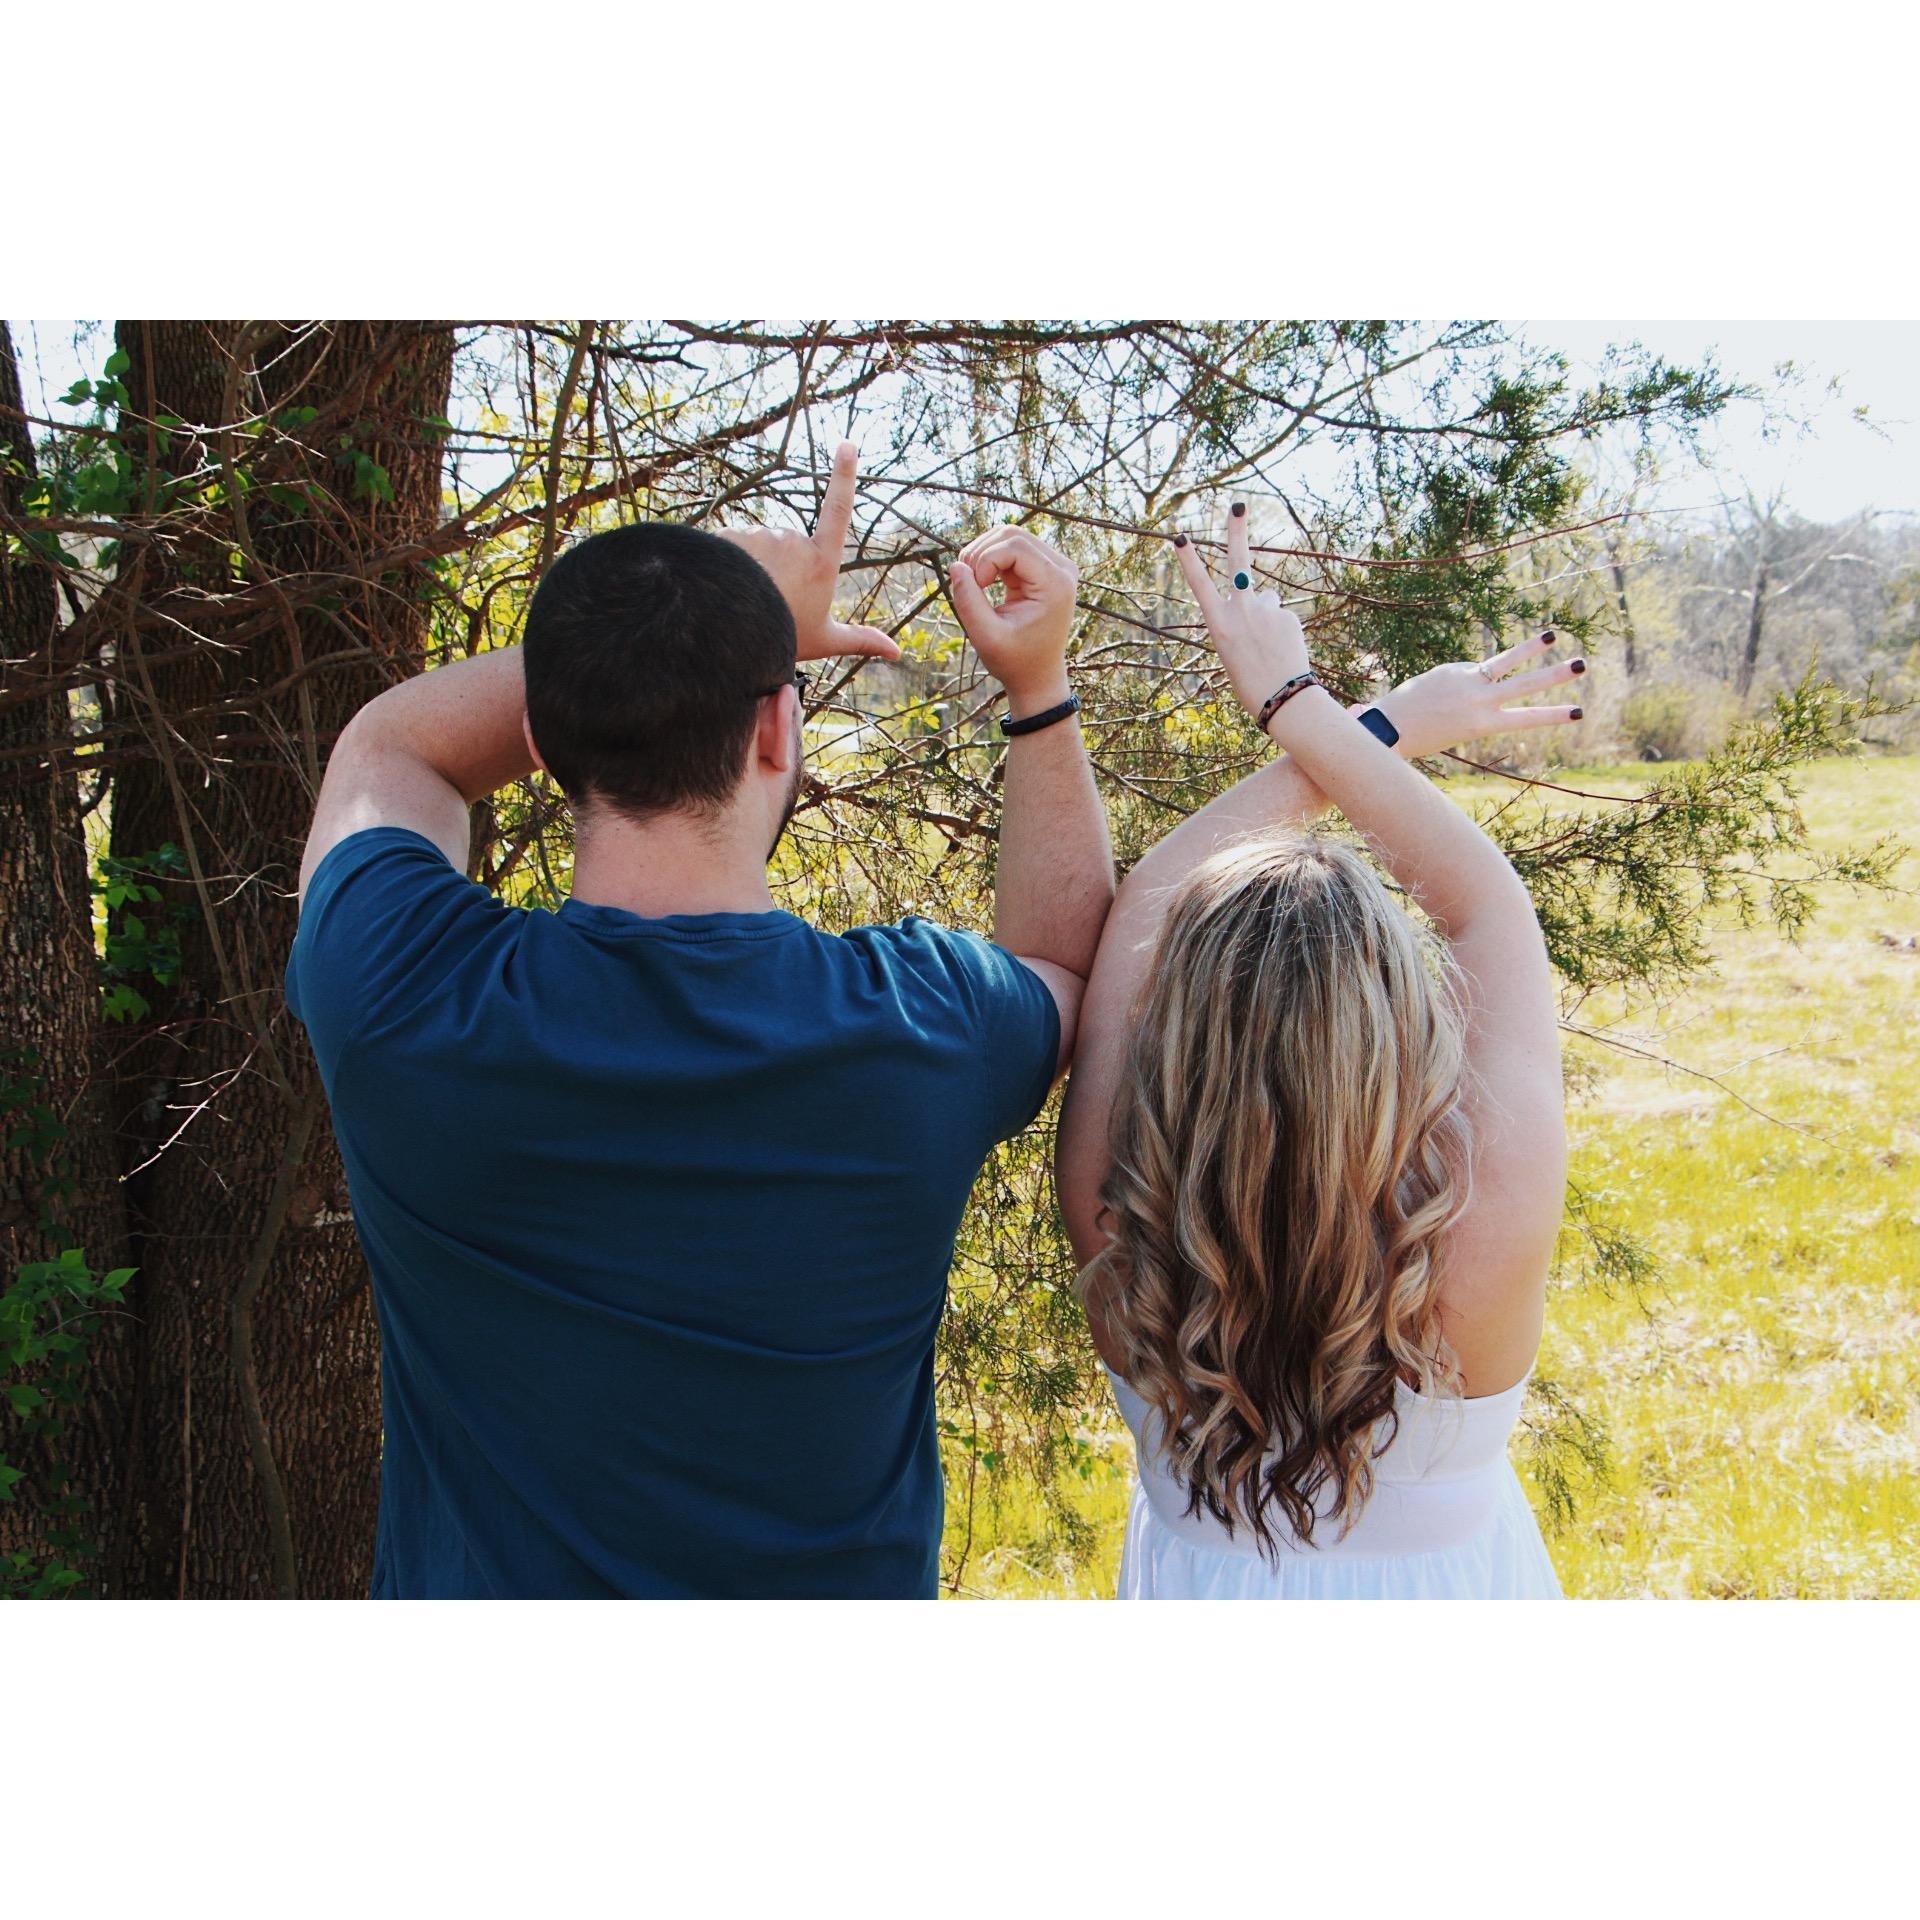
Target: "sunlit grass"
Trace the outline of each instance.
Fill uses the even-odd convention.
[[[1572,1109],[1573,1177],[1601,1199],[1609,1221],[1646,1241],[1659,1260],[1660,1282],[1643,1300],[1569,1281],[1555,1290],[1540,1364],[1610,1436],[1608,1479],[1580,1487],[1576,1517],[1548,1541],[1567,1593],[1578,1596],[1912,1596],[1920,1594],[1920,995],[1920,945],[1887,944],[1920,935],[1920,896],[1829,893],[1814,923],[1794,946],[1767,928],[1715,927],[1716,973],[1670,1005],[1629,1007],[1617,995],[1597,996],[1576,1010],[1576,1023],[1715,1077],[1719,1085],[1587,1040],[1569,1050],[1593,1078]],[[1124,1430],[1099,1434],[1099,1463],[1070,1496],[1100,1541],[1086,1564],[1049,1545],[1046,1509],[1029,1490],[991,1486],[979,1501],[963,1589],[992,1597],[1111,1593],[1131,1480]],[[1891,830],[1920,838],[1920,757],[1821,763],[1798,778],[1815,843],[1833,849]],[[1635,768],[1554,778],[1627,792],[1644,776]],[[1908,858],[1899,884],[1920,885],[1920,861]]]

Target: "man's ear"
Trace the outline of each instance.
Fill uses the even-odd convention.
[[[782,775],[790,774],[797,764],[800,736],[798,691],[793,685],[786,685],[776,697],[761,700],[755,738],[755,758],[765,771]]]
[[[543,772],[548,772],[546,764],[540,753],[531,730],[530,717],[523,708],[521,720],[523,734],[527,748],[536,766]]]

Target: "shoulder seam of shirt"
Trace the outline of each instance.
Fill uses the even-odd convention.
[[[733,926],[713,928],[676,927],[663,924],[668,919],[699,916],[662,916],[656,919],[630,915],[634,924],[605,923],[596,919],[590,923],[590,931],[616,938],[653,938],[692,944],[711,944],[737,940],[754,941],[785,937],[796,930],[818,932],[807,921],[785,910],[777,909],[763,917],[774,924],[759,926]],[[575,902],[570,895],[555,912],[556,918],[566,906],[575,906],[587,913],[624,910],[603,908],[603,903]],[[580,926],[579,920],[570,920],[566,924]]]

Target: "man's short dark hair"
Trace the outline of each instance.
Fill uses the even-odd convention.
[[[709,532],[653,522],[618,528],[588,538],[564,553],[540,581],[525,625],[523,662],[530,727],[542,759],[571,801],[601,801],[636,819],[670,809],[712,810],[726,803],[742,780],[761,695],[793,679],[797,640],[791,613],[770,575],[741,549]]]

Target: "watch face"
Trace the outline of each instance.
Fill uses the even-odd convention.
[[[1399,738],[1398,731],[1378,708],[1368,708],[1358,716],[1359,722],[1389,747],[1395,745]]]

